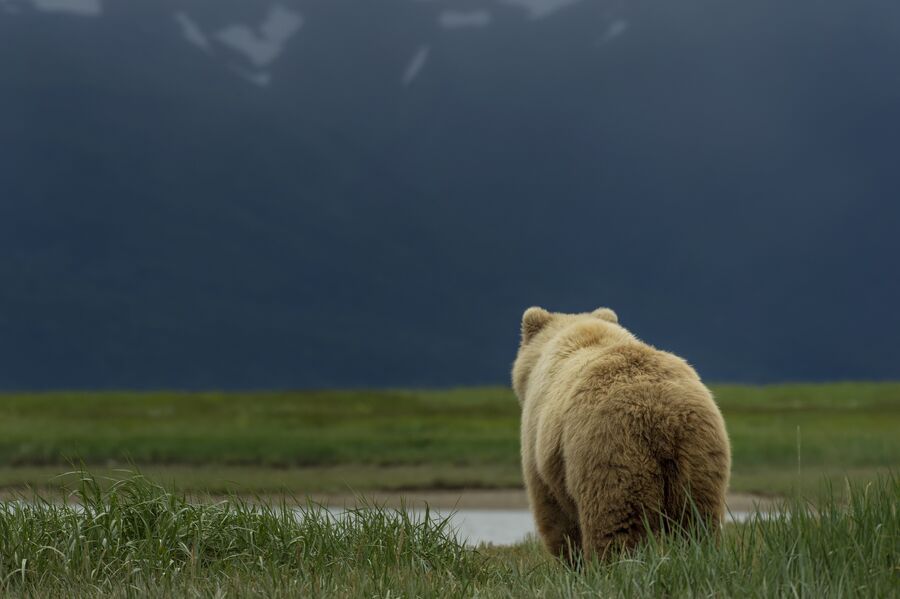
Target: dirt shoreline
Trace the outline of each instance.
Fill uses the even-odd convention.
[[[521,488],[502,489],[425,489],[365,491],[355,495],[344,493],[312,493],[296,492],[285,495],[277,494],[262,494],[258,495],[238,494],[238,496],[252,503],[260,501],[276,504],[285,498],[289,504],[302,503],[308,497],[312,502],[334,508],[349,508],[375,504],[393,508],[406,507],[416,509],[432,508],[443,510],[529,510],[526,492]],[[745,493],[729,493],[726,499],[729,511],[740,512],[771,511],[779,498]],[[36,491],[45,497],[58,496],[58,490],[17,488],[0,489],[0,502],[5,501],[26,499]],[[196,494],[188,492],[189,501],[209,503],[225,499],[225,495]]]
[[[362,498],[367,501],[393,508],[403,505],[412,508],[423,508],[427,506],[438,509],[495,510],[528,510],[528,501],[524,489],[493,489],[443,490],[375,491],[362,493]],[[727,499],[728,509],[733,512],[770,511],[776,502],[776,498],[743,493],[729,493]],[[359,496],[340,494],[311,494],[310,498],[317,503],[337,508],[358,507],[361,502]]]

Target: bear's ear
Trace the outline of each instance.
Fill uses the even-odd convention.
[[[525,311],[522,318],[521,331],[523,343],[527,342],[537,334],[552,318],[551,313],[544,309],[539,307],[531,307]]]
[[[598,308],[592,312],[592,315],[603,320],[613,323],[618,324],[618,318],[615,312],[608,308]]]

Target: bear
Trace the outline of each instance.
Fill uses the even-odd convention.
[[[718,536],[725,513],[725,496],[730,476],[731,451],[723,417],[711,394],[692,367],[683,359],[643,343],[619,324],[617,314],[607,307],[580,314],[552,313],[537,306],[524,311],[521,323],[521,341],[512,371],[512,387],[521,406],[521,453],[524,482],[539,535],[549,552],[575,565],[591,559],[605,559],[636,547],[649,531],[707,531]]]

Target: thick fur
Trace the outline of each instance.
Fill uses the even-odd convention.
[[[730,474],[730,447],[721,413],[695,371],[682,359],[641,342],[619,324],[614,311],[604,308],[583,314],[559,314],[532,307],[523,314],[521,343],[512,374],[513,387],[522,407],[521,445],[523,472],[538,530],[549,552],[574,561],[582,551],[587,558],[610,556],[612,551],[634,547],[648,531],[671,525],[690,526],[698,517],[716,531],[724,516],[726,491]]]

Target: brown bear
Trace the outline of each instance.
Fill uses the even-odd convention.
[[[691,366],[681,358],[643,343],[619,324],[616,314],[606,307],[584,314],[551,313],[535,306],[524,312],[521,328],[521,343],[512,371],[512,384],[522,408],[521,448],[523,472],[538,531],[549,552],[569,560],[613,555],[612,550],[633,548],[649,530],[684,529],[701,521],[709,527],[698,530],[718,530],[724,516],[726,491],[730,474],[730,447],[723,419],[710,393]]]

